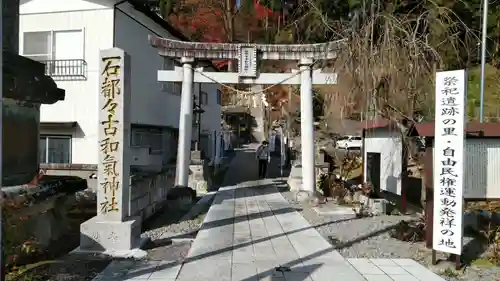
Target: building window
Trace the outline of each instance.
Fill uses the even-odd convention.
[[[66,31],[50,31],[28,32],[23,33],[23,56],[27,57],[46,64],[46,74],[53,76],[86,76],[86,63],[84,60],[84,41],[83,30],[68,30]]]
[[[201,105],[208,105],[208,96],[207,92],[203,91],[200,91],[200,101]]]
[[[41,136],[39,140],[40,163],[71,163],[71,136]]]
[[[222,101],[222,91],[219,89],[217,89],[217,104],[220,105],[221,105]]]
[[[172,82],[173,84],[173,94],[181,96],[179,95],[181,95],[182,87],[182,83],[180,82]]]
[[[42,32],[24,32],[23,49],[23,55],[37,61],[47,61],[52,59],[53,48],[52,35],[50,31]]]
[[[45,62],[51,60],[78,59],[84,59],[84,45],[83,30],[68,30],[66,31],[51,31],[29,32],[25,32],[23,35],[23,55],[34,60]]]
[[[170,129],[164,129],[163,132],[164,136],[163,145],[165,148],[163,152],[163,163],[166,164],[175,164],[175,160],[177,155],[178,135],[177,131]]]
[[[176,95],[181,95],[181,91],[182,85],[181,87],[181,82],[161,82],[162,84],[161,83],[162,92],[167,92]],[[174,60],[170,59],[171,58],[164,57],[163,62],[163,66],[162,70],[174,70],[175,68],[175,64]]]
[[[163,134],[162,129],[156,128],[145,128],[140,126],[138,127],[132,128],[131,141],[131,147],[150,148],[150,154],[163,154]]]

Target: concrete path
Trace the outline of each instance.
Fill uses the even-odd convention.
[[[272,281],[299,281],[306,280],[324,281],[328,280],[371,281],[414,281],[418,280],[433,281],[444,280],[413,260],[401,259],[345,259],[297,212],[291,207],[274,186],[272,179],[242,183],[237,186],[223,188],[219,191],[199,233],[190,250],[187,261],[183,264],[177,277],[176,281]]]
[[[152,280],[177,281],[318,281],[445,281],[412,259],[345,259],[297,212],[292,208],[275,187],[277,180],[267,179],[265,180],[251,180],[220,189],[188,254],[188,258],[182,264],[174,262],[146,262],[127,267],[124,262],[114,262],[94,280]],[[237,155],[229,172],[229,177],[238,175],[244,178],[255,178],[251,164],[238,161],[247,157]]]
[[[240,149],[235,149],[234,155],[228,170],[225,175],[225,177],[222,186],[234,186],[240,183],[257,179],[258,177],[258,164],[255,158],[255,151],[258,145],[254,144],[249,145],[245,145]]]

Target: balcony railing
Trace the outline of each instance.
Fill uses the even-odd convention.
[[[45,69],[46,75],[51,76],[55,80],[85,80],[87,76],[87,64],[85,60],[81,59],[64,59],[62,60],[54,60],[42,61],[45,65]]]

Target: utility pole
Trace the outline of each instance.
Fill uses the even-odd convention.
[[[4,245],[3,241],[4,237],[3,232],[3,211],[4,195],[2,190],[3,186],[2,184],[3,176],[2,172],[3,168],[3,150],[2,152],[3,144],[3,48],[4,43],[3,40],[4,32],[3,21],[4,15],[3,0],[0,0],[0,16],[1,14],[0,23],[0,45],[2,49],[0,51],[0,281],[5,281],[5,260],[3,245]]]
[[[488,0],[483,0],[483,12],[482,31],[481,54],[481,73],[480,96],[480,122],[483,123],[484,121],[484,93],[485,89],[486,65],[486,54],[487,32],[488,10]]]
[[[478,49],[477,50],[477,58],[479,62],[481,59],[481,42],[480,40],[477,44]],[[480,21],[482,26],[483,15],[482,17],[483,10],[483,8],[484,2],[485,0],[481,0],[480,7]]]
[[[0,45],[2,48],[0,51],[0,281],[5,281],[5,251],[3,247],[4,243],[3,226],[3,209],[4,197],[2,189],[3,173],[2,175],[3,165],[3,150],[2,152],[3,144],[3,55],[4,43],[3,39],[4,35],[4,29],[3,25],[4,13],[3,0],[0,0],[0,15],[2,16],[0,19]]]

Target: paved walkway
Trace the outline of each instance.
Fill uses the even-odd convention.
[[[165,261],[161,262],[146,262],[127,267],[124,262],[114,262],[94,280],[152,280],[177,281],[326,281],[445,281],[412,259],[345,259],[297,212],[287,202],[276,189],[274,179],[241,182],[235,186],[224,187],[219,190],[200,230],[183,264]],[[249,177],[246,173],[254,171],[250,167],[240,166],[244,163],[237,161],[227,173]]]

